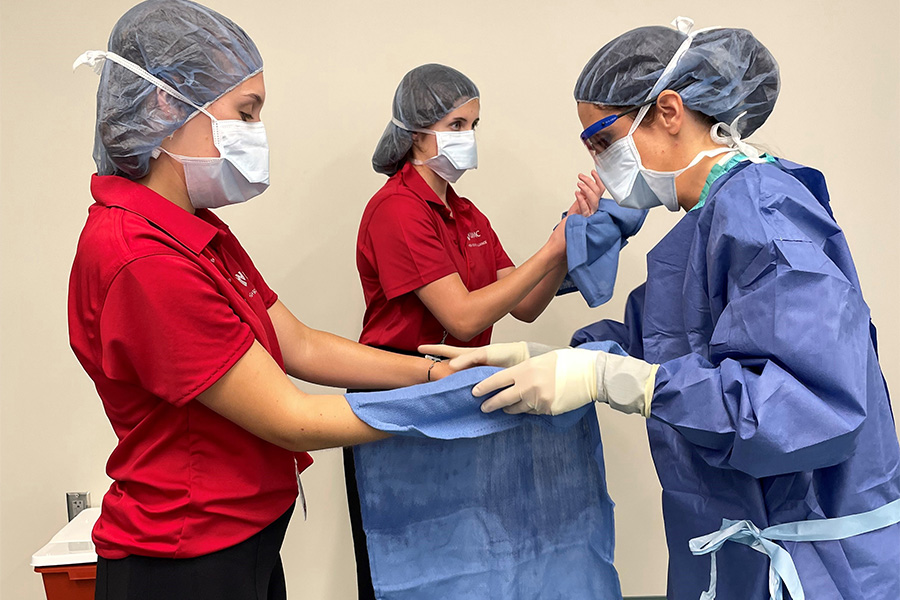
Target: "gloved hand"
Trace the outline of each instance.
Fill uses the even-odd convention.
[[[423,354],[450,358],[449,367],[455,371],[477,366],[511,367],[533,357],[550,352],[559,348],[531,342],[514,342],[493,344],[486,346],[471,348],[458,347],[440,344],[436,345],[423,345],[418,347],[418,351]]]
[[[473,396],[480,397],[497,390],[503,390],[482,404],[483,412],[491,412],[499,408],[510,414],[523,413],[558,415],[576,409],[592,401],[608,402],[611,407],[626,413],[638,413],[648,418],[658,366],[627,356],[620,356],[603,352],[568,348],[550,352],[528,360],[491,376],[475,386]]]

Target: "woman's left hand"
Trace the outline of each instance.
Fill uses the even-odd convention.
[[[595,213],[598,208],[600,198],[605,190],[605,188],[596,171],[592,169],[590,177],[582,173],[578,175],[579,180],[577,184],[578,188],[575,192],[575,201],[569,210],[569,214],[579,214],[583,216],[588,217]]]

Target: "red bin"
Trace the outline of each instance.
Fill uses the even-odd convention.
[[[35,567],[35,571],[42,574],[45,591],[48,600],[93,600],[95,592],[96,570],[96,563],[92,564],[70,565],[52,567]]]
[[[91,538],[91,532],[100,512],[99,508],[88,508],[83,511],[57,533],[46,545],[33,555],[31,564],[36,572],[42,575],[47,600],[93,600],[95,588],[97,556]]]

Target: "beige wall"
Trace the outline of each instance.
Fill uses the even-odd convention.
[[[543,241],[559,212],[568,205],[577,172],[592,166],[579,142],[572,88],[583,64],[608,39],[639,24],[666,24],[677,14],[692,15],[700,26],[721,25],[748,27],[770,48],[782,66],[783,90],[776,112],[756,138],[780,155],[823,169],[829,181],[836,215],[845,229],[880,336],[883,368],[896,397],[900,383],[900,206],[897,189],[900,166],[900,5],[894,0],[855,3],[833,0],[735,2],[663,1],[607,3],[569,0],[529,2],[459,0],[454,2],[248,2],[211,0],[213,6],[241,23],[258,44],[266,60],[268,100],[264,113],[272,151],[272,187],[262,198],[222,212],[280,296],[307,324],[354,338],[360,330],[363,302],[353,260],[356,229],[364,203],[384,180],[369,168],[370,153],[387,120],[394,86],[409,68],[431,60],[452,65],[471,76],[482,89],[481,168],[465,176],[457,187],[490,215],[513,260],[522,261]],[[65,521],[64,492],[90,489],[96,505],[108,485],[103,464],[115,440],[91,384],[68,348],[65,315],[67,278],[78,234],[87,213],[96,77],[86,68],[72,75],[70,64],[84,49],[103,49],[112,25],[130,1],[67,2],[2,0],[0,7],[0,168],[2,262],[0,330],[0,484],[0,595],[5,600],[36,600],[42,596],[39,578],[29,569],[29,558]],[[656,481],[641,420],[600,409],[611,495],[617,503],[618,564],[625,594],[664,593],[665,554]],[[317,452],[316,463],[304,477],[311,512],[308,523],[295,516],[283,552],[294,598],[342,600],[354,597],[354,573],[339,452]],[[560,299],[532,326],[505,320],[496,328],[495,340],[530,339],[563,344],[575,328],[604,317],[620,318],[626,294],[645,277],[644,255],[677,218],[658,208],[623,255],[616,295],[608,305],[590,311],[577,296]]]

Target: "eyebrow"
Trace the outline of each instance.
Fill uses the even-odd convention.
[[[248,97],[252,98],[255,102],[259,104],[263,104],[263,100],[262,99],[258,94],[250,92],[251,93],[244,94]]]

